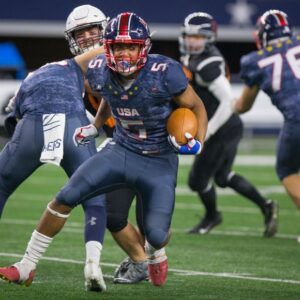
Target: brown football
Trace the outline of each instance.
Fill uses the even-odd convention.
[[[196,136],[198,128],[198,124],[197,119],[195,115],[190,109],[184,108],[179,108],[175,110],[174,110],[169,117],[167,123],[167,130],[170,136],[175,136],[175,137],[178,144],[182,145],[187,143],[187,140],[184,133],[188,132],[194,137]]]

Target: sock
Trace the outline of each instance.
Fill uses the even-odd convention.
[[[216,195],[215,189],[213,185],[211,184],[209,184],[204,190],[200,191],[198,191],[198,193],[201,199],[206,211],[206,217],[209,219],[213,219],[217,212]]]
[[[86,252],[86,263],[88,262],[92,262],[97,264],[98,266],[100,262],[100,261],[102,246],[102,245],[100,242],[96,241],[90,241],[85,244]]]
[[[38,262],[50,244],[52,242],[53,238],[51,238],[38,232],[35,229],[28,244],[24,255],[20,263],[20,264],[24,266],[31,271],[36,269],[36,266]]]
[[[166,259],[166,255],[165,248],[158,249],[158,250],[153,247],[146,241],[145,246],[145,250],[149,260],[150,260],[152,264],[159,263],[162,261],[163,261]]]
[[[102,245],[103,243],[106,226],[106,210],[104,206],[89,206],[85,207],[85,233],[84,231],[85,239],[85,243],[89,242],[90,241],[97,241]]]
[[[251,183],[241,176],[237,174],[233,174],[228,181],[228,186],[230,187],[240,194],[247,198],[258,206],[259,206],[263,214],[265,212],[266,202],[266,200]]]

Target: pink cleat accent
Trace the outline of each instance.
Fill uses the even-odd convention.
[[[24,280],[20,280],[20,273],[17,267],[13,266],[9,266],[11,267],[4,267],[0,268],[0,278],[6,281],[21,285],[25,285],[26,287],[30,286],[33,280],[35,274],[34,271],[31,271],[28,276],[28,278]]]
[[[152,263],[152,261],[150,259],[148,265],[149,278],[153,285],[157,286],[161,286],[165,284],[167,278],[168,272],[168,260],[166,255],[165,258],[165,259],[158,263]]]

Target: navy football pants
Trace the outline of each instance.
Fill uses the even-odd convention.
[[[126,187],[134,190],[138,193],[142,200],[142,209],[143,227],[147,241],[154,247],[159,247],[167,241],[174,207],[176,181],[177,177],[178,161],[178,156],[174,153],[165,155],[153,156],[147,156],[138,154],[126,149],[118,144],[112,143],[81,165],[62,189],[57,196],[57,200],[61,203],[72,207],[76,206],[84,200],[109,191]]]
[[[12,138],[6,145],[0,154],[0,197],[3,204],[0,208],[0,217],[6,200],[24,180],[28,178],[36,169],[42,165],[39,160],[43,144],[42,116],[32,116],[26,115],[23,119],[19,121]],[[94,143],[90,143],[87,147],[75,147],[72,140],[73,135],[75,128],[89,124],[89,122],[85,115],[79,116],[67,117],[66,122],[64,145],[64,157],[61,162],[61,166],[69,177],[73,174],[76,169],[86,160],[96,153],[96,148]],[[96,206],[105,206],[105,196],[99,196],[83,203],[84,207],[91,205]]]

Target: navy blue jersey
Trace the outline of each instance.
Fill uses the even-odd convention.
[[[82,98],[84,90],[84,81],[83,76],[79,67],[73,59],[47,64],[30,74],[23,82],[17,94],[16,101],[16,115],[21,119],[25,114],[36,115],[54,113],[76,114],[80,112],[85,113],[85,110]]]
[[[270,97],[272,102],[282,113],[286,121],[300,121],[300,37],[293,37],[286,41],[273,45],[261,50],[253,52],[241,58],[241,77],[249,87],[256,85],[260,87]]]
[[[165,153],[174,151],[167,141],[168,134],[166,130],[166,126],[167,120],[174,107],[173,97],[180,94],[187,88],[188,82],[180,64],[174,60],[161,55],[157,55],[151,54],[148,58],[146,65],[140,71],[137,78],[129,89],[125,90],[116,78],[116,74],[111,71],[106,65],[104,55],[100,55],[90,62],[87,74],[87,78],[92,89],[100,93],[108,103],[116,122],[116,130],[114,134],[114,138],[116,142],[133,151],[144,154],[159,153]]]

